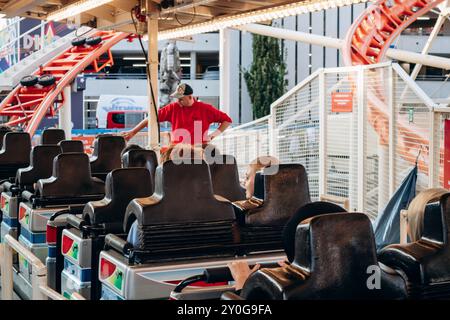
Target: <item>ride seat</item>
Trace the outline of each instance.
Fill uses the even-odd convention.
[[[83,213],[83,219],[93,225],[105,224],[109,227],[105,231],[115,233],[123,232],[123,222],[125,211],[130,201],[136,198],[147,197],[152,195],[154,187],[149,170],[142,168],[122,168],[116,169],[109,173],[106,179],[106,192],[105,197],[101,200],[88,202],[84,208]]]
[[[307,176],[305,168],[300,164],[280,164],[278,172],[271,175],[267,168],[262,171],[260,178],[255,177],[255,195],[262,196],[264,200],[257,208],[247,210],[235,205],[235,213],[240,225],[242,243],[246,245],[249,249],[253,247],[256,249],[261,246],[267,249],[274,248],[282,248],[282,231],[285,224],[297,210],[306,204],[311,202]]]
[[[29,167],[18,169],[16,177],[16,181],[18,185],[21,189],[34,190],[33,186],[39,179],[43,179],[52,176],[53,166],[53,161],[56,156],[61,153],[61,148],[56,145],[39,145],[32,148],[30,155],[30,161],[31,163]]]
[[[62,153],[76,152],[77,153],[84,153],[84,146],[82,141],[80,140],[63,140],[58,143],[59,144],[57,145],[61,147]]]
[[[139,243],[138,249],[145,251],[151,256],[179,256],[206,255],[219,252],[223,253],[235,242],[234,223],[234,214],[232,206],[228,201],[213,194],[210,172],[207,164],[203,161],[199,164],[176,164],[171,161],[167,161],[156,170],[155,191],[152,196],[133,200],[127,207],[124,222],[124,229],[129,230],[132,223],[136,218]]]
[[[126,144],[125,140],[122,136],[106,135],[99,135],[94,141],[94,147],[93,154],[90,159],[91,171],[95,177],[105,180],[108,173],[113,170],[121,167],[121,151],[125,148]]]
[[[219,195],[223,197],[232,202],[246,199],[245,193],[245,189],[240,185],[239,181],[239,177],[236,160],[232,155],[215,155],[214,160],[220,160],[209,163],[213,187],[214,194]]]
[[[380,298],[392,299],[405,297],[406,289],[403,279],[399,276],[386,273],[378,264],[374,237],[370,220],[365,214],[357,213],[342,214],[338,213],[317,216],[298,225],[296,233],[296,248],[294,261],[289,265],[277,268],[264,268],[257,271],[248,278],[242,290],[241,295],[244,299],[264,299],[287,300],[312,299],[357,299]],[[367,270],[373,266],[380,268],[380,284],[379,289],[374,288],[370,289],[368,285],[368,278],[374,273]]]
[[[379,258],[381,262],[403,274],[408,283],[408,294],[410,298],[422,298],[426,299],[437,298],[450,298],[450,271],[449,267],[450,261],[450,247],[449,243],[450,217],[450,192],[443,195],[437,203],[428,204],[425,209],[423,224],[423,234],[419,240],[411,243],[403,244],[395,244],[387,246],[380,251]]]
[[[158,165],[158,161],[156,153],[152,150],[137,149],[133,149],[123,154],[122,159],[122,163],[124,168],[140,167],[144,167],[150,172],[152,180],[152,185],[154,185],[155,172]]]
[[[41,145],[56,145],[61,141],[65,140],[65,131],[61,129],[51,128],[43,130],[41,137]]]
[[[91,177],[91,172],[89,164],[89,157],[83,153],[64,153],[54,157],[53,168],[53,173],[50,178],[37,180],[37,195],[42,198],[51,199],[57,198],[72,199],[95,198],[102,198],[105,193],[104,183],[99,179]]]
[[[31,141],[30,134],[23,132],[9,132],[4,135],[3,139],[3,143],[2,147],[0,151],[0,179],[5,179],[16,176],[16,173],[19,168],[23,168],[29,166],[30,162]]]

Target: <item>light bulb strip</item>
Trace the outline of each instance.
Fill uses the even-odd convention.
[[[82,0],[77,2],[60,9],[50,12],[47,16],[46,20],[48,21],[52,20],[53,21],[57,21],[65,19],[90,10],[101,6],[108,3],[112,2],[114,0]]]
[[[333,8],[345,6],[353,4],[368,2],[368,0],[317,0],[313,1],[300,1],[293,3],[276,7],[249,12],[239,14],[222,18],[217,18],[212,20],[183,27],[158,32],[158,40],[165,40],[190,36],[197,34],[215,31],[225,28],[235,27],[241,25],[261,22],[307,13],[321,11]]]

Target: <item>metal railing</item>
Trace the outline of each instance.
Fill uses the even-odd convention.
[[[41,21],[35,26],[22,33],[20,31],[25,18],[19,18],[14,20],[4,28],[0,32],[7,33],[11,35],[6,37],[11,39],[1,45],[0,50],[1,57],[5,58],[9,64],[9,68],[13,66],[24,58],[24,53],[30,53],[35,52],[41,49],[45,46],[55,41],[60,37],[65,35],[71,31],[67,25],[60,24],[55,28],[52,21]],[[49,40],[46,36],[46,31],[50,28],[54,29],[53,38]],[[26,42],[27,46],[23,46]]]

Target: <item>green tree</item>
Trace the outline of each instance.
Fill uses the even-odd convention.
[[[272,37],[264,36],[253,34],[253,61],[249,70],[243,70],[244,78],[246,83],[253,108],[253,116],[255,120],[270,114],[270,105],[282,95],[285,93],[287,82],[285,78],[286,72],[286,65],[284,61],[284,55],[280,45],[280,40]]]

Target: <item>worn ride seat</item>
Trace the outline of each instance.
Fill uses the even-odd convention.
[[[113,170],[121,167],[121,151],[125,148],[126,144],[125,140],[122,136],[106,135],[99,135],[94,141],[94,147],[93,154],[90,159],[91,171],[94,176],[99,178],[104,181],[108,173]]]
[[[30,162],[31,141],[30,134],[23,132],[9,132],[3,136],[3,145],[0,151],[0,179],[7,179],[11,177],[15,177],[16,173],[19,168],[23,168],[29,166]]]
[[[49,129],[43,130],[41,137],[41,145],[56,145],[61,141],[65,140],[65,131],[61,129],[51,128]]]
[[[221,199],[213,194],[211,179],[208,165],[203,161],[199,164],[175,164],[171,161],[166,161],[156,172],[155,192],[151,197],[134,199],[127,208],[124,221],[124,228],[127,232],[133,222],[137,218],[137,230],[140,241],[139,250],[144,252],[143,259],[146,260],[161,257],[173,259],[182,257],[222,253],[235,251],[232,247],[234,240],[234,214],[232,206],[228,201]]]
[[[438,203],[432,203],[427,205],[425,209],[423,224],[423,234],[419,240],[411,243],[403,244],[395,244],[387,246],[380,251],[379,258],[381,262],[394,269],[404,276],[408,284],[408,293],[409,297],[415,299],[450,298],[450,247],[449,243],[450,217],[450,192],[441,197]]]
[[[30,154],[30,161],[31,163],[29,167],[18,169],[16,179],[17,184],[21,190],[25,190],[34,191],[34,184],[40,179],[48,178],[52,175],[53,165],[53,161],[56,156],[61,153],[61,148],[56,145],[40,145],[33,147],[33,148]]]
[[[282,248],[282,231],[285,224],[297,210],[306,204],[311,202],[310,197],[307,174],[304,167],[300,164],[280,164],[277,174],[267,174],[266,168],[262,173],[260,177],[264,180],[263,184],[255,179],[255,193],[257,190],[257,185],[261,185],[264,190],[263,196],[264,198],[262,205],[254,209],[246,210],[242,210],[238,207],[235,207],[236,216],[241,226],[241,235],[242,243],[249,248],[263,248],[267,249],[272,248]]]
[[[83,218],[89,225],[98,225],[103,224],[106,226],[105,231],[112,233],[116,233],[123,232],[123,223],[125,211],[128,205],[133,199],[151,196],[154,190],[153,181],[148,170],[144,168],[122,168],[114,170],[108,174],[105,185],[106,189],[105,197],[101,200],[88,202],[84,208],[83,213]]]
[[[232,202],[246,199],[245,198],[245,189],[240,185],[239,180],[239,176],[237,167],[236,160],[232,155],[216,155],[211,163],[209,163],[213,187],[214,194],[219,195],[223,197]]]
[[[244,299],[263,299],[286,300],[311,299],[367,299],[372,298],[399,299],[405,297],[406,288],[403,280],[400,276],[386,273],[377,261],[375,242],[370,220],[364,213],[350,213],[348,214],[328,214],[316,216],[298,226],[296,234],[296,249],[294,261],[289,265],[277,268],[264,268],[257,271],[248,278],[242,290],[241,295]],[[380,270],[380,283],[370,281],[369,277],[376,271],[370,271],[370,267]],[[372,287],[367,284],[369,283],[380,287]]]
[[[76,152],[77,153],[84,153],[84,146],[82,141],[80,140],[63,140],[58,143],[59,144],[57,145],[61,147],[62,153]]]
[[[89,159],[87,155],[83,153],[63,153],[55,157],[53,164],[53,173],[51,177],[46,179],[41,179],[37,181],[36,195],[41,203],[50,204],[60,203],[63,204],[70,203],[68,204],[84,203],[91,200],[98,200],[104,197],[105,190],[104,184],[101,180],[92,177],[89,164]]]
[[[152,184],[154,185],[155,172],[158,165],[158,161],[156,153],[152,150],[137,149],[133,149],[123,154],[122,159],[122,165],[124,168],[141,167],[146,168],[150,172],[152,179]]]

